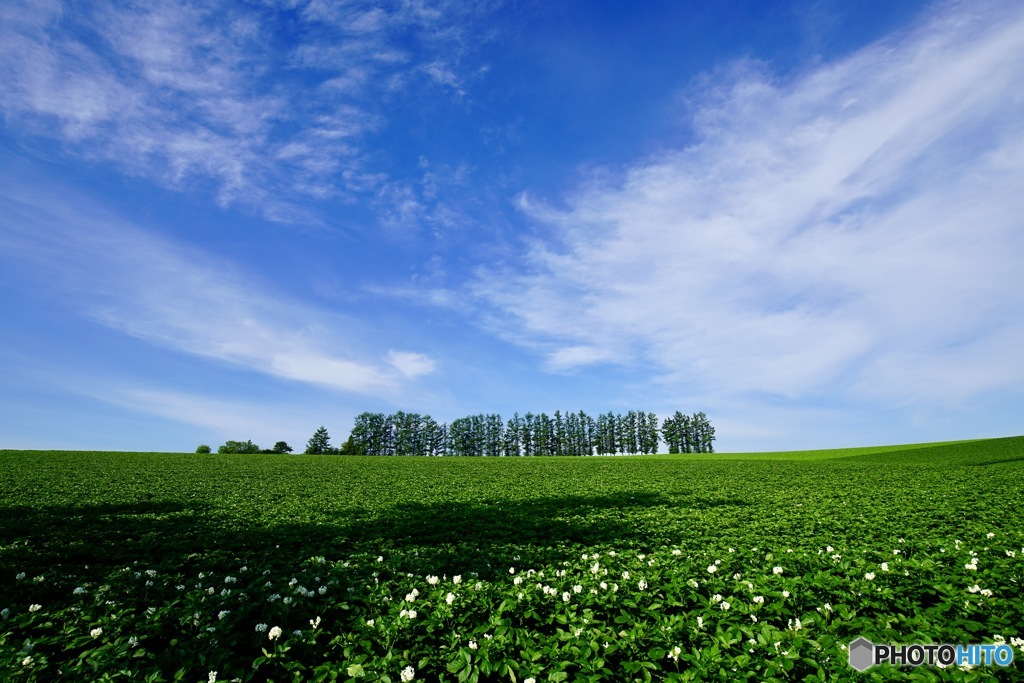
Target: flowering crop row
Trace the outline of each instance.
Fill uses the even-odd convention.
[[[1024,539],[1021,508],[1021,441],[896,460],[726,462],[661,457],[612,461],[427,461],[351,459],[347,470],[338,463],[242,462],[206,456],[0,453],[0,480],[6,492],[0,554],[0,680],[370,681],[849,680],[845,647],[860,635],[874,642],[1001,642],[1024,647]],[[926,672],[938,680],[996,680],[1012,671],[954,668]],[[880,666],[861,678],[912,680],[924,673]]]

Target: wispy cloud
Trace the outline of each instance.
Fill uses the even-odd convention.
[[[299,439],[312,433],[316,426],[316,410],[308,405],[283,404],[269,401],[226,400],[193,393],[115,384],[99,385],[93,384],[80,387],[69,387],[70,391],[137,413],[143,413],[167,419],[176,423],[198,427],[210,434],[224,440],[250,439],[264,448],[268,448],[278,440],[287,440],[297,452],[301,452],[304,445]],[[211,443],[214,448],[219,444]]]
[[[843,394],[881,398],[890,403],[959,401],[983,392],[1022,385],[1024,362],[1016,348],[1024,337],[1024,282],[1018,265],[1024,260],[1024,99],[1024,9],[1012,2],[942,4],[918,27],[782,83],[763,65],[740,63],[711,75],[689,93],[694,141],[685,148],[663,153],[619,173],[598,173],[556,209],[526,194],[520,207],[548,230],[525,254],[526,269],[480,270],[476,293],[507,316],[500,327],[507,336],[544,350],[555,371],[606,361],[653,364],[661,379],[689,382],[697,393],[762,394],[808,399],[827,386]]]
[[[73,193],[62,193],[63,200],[54,200],[52,189],[42,192],[11,181],[0,194],[0,238],[9,267],[26,268],[81,314],[111,328],[169,349],[232,364],[279,378],[378,397],[393,397],[405,383],[434,369],[432,359],[415,352],[381,354],[356,342],[353,332],[360,324],[351,318],[288,299],[230,263],[151,235]]]
[[[412,352],[390,350],[387,355],[389,363],[401,373],[405,377],[412,379],[433,373],[436,367],[435,361],[424,354]]]
[[[304,201],[377,194],[388,178],[373,169],[360,142],[384,123],[379,94],[400,89],[419,73],[447,88],[459,80],[449,64],[439,68],[441,57],[464,49],[461,26],[474,15],[460,6],[413,3],[297,3],[286,19],[268,7],[177,2],[131,5],[108,2],[79,4],[66,11],[61,3],[26,0],[4,4],[0,27],[0,102],[7,124],[23,132],[57,138],[78,155],[115,164],[123,170],[177,189],[201,190],[212,181],[221,206],[239,205],[275,221],[316,223],[317,211],[302,207]],[[302,42],[278,40],[280,31],[292,31]],[[299,21],[293,30],[284,24]]]

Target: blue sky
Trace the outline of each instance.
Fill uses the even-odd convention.
[[[235,3],[15,2],[0,7],[0,337],[0,447],[192,451],[197,444],[252,439],[265,447],[282,438],[300,449],[320,424],[341,442],[362,410],[427,412],[442,422],[475,413],[553,410],[707,412],[724,451],[834,447],[1024,434],[1024,6],[1015,0],[956,2],[841,1],[603,3],[291,0]]]

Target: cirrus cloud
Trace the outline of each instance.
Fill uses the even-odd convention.
[[[1024,260],[1024,154],[1024,9],[1013,2],[945,4],[914,30],[871,45],[841,61],[819,66],[789,80],[776,79],[763,64],[740,63],[711,75],[689,93],[694,139],[687,146],[659,154],[620,173],[597,172],[557,209],[525,193],[519,207],[546,230],[525,253],[525,269],[480,269],[475,294],[500,312],[493,316],[507,337],[549,353],[549,368],[560,370],[602,362],[650,365],[662,381],[691,383],[703,395],[766,395],[805,400],[827,390],[843,397],[882,398],[891,404],[965,400],[980,393],[1022,386],[1024,363],[1015,348],[1024,337],[1024,289],[1018,264]]]

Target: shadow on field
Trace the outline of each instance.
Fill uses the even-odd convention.
[[[445,545],[463,542],[543,546],[572,544],[595,545],[649,536],[646,521],[658,521],[658,511],[667,508],[701,510],[715,507],[748,505],[743,500],[694,498],[683,501],[672,499],[660,494],[633,493],[598,496],[573,496],[527,500],[469,503],[399,504],[376,519],[376,523],[350,529],[360,540],[399,545]]]
[[[192,562],[209,563],[211,553],[234,562],[287,562],[290,566],[319,554],[332,559],[359,552],[391,554],[399,563],[406,561],[418,571],[478,571],[484,577],[492,564],[500,567],[518,555],[524,561],[565,555],[569,549],[608,544],[627,549],[678,541],[680,529],[664,524],[666,511],[696,510],[749,505],[740,499],[671,498],[658,494],[636,492],[606,495],[553,497],[516,501],[401,503],[366,517],[363,513],[298,521],[276,521],[270,513],[261,520],[250,520],[227,509],[157,501],[118,504],[1,508],[0,542],[5,565],[31,573],[58,566],[82,568],[88,564],[95,571],[141,562],[146,566],[185,566]],[[8,579],[0,576],[0,593]]]

